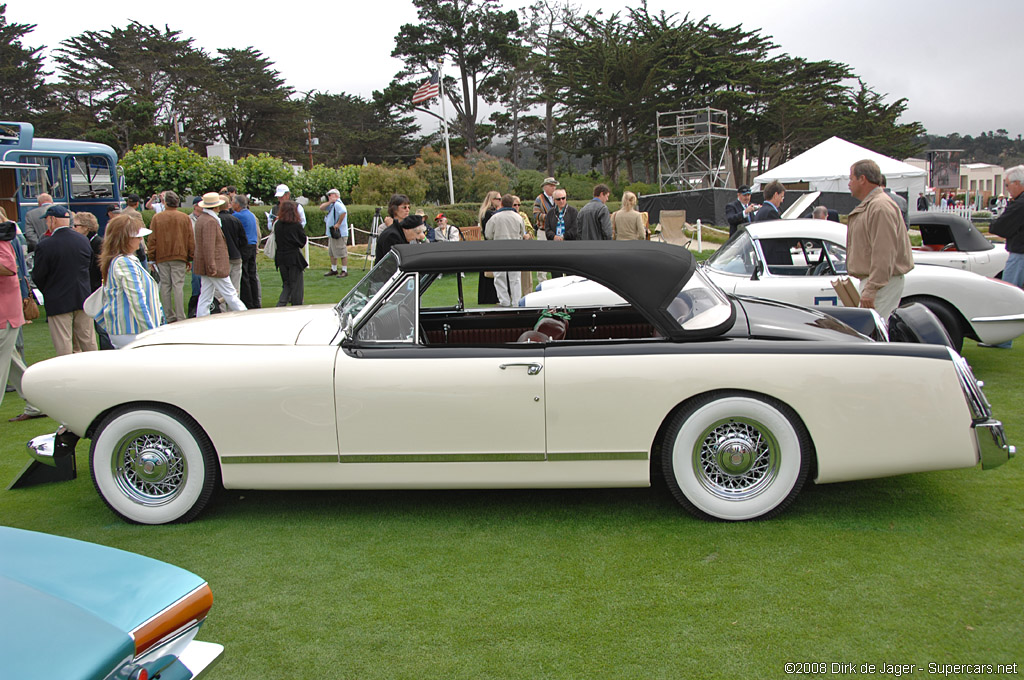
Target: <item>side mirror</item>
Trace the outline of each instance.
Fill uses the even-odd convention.
[[[751,280],[755,281],[759,280],[764,273],[764,265],[763,261],[757,261],[755,265],[754,271],[751,277]]]

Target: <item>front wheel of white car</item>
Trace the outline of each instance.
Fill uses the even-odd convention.
[[[734,521],[770,518],[782,512],[797,496],[807,477],[812,453],[809,435],[791,409],[773,399],[736,392],[718,392],[702,396],[690,403],[673,418],[662,451],[665,477],[674,497],[692,514],[705,519]]]
[[[109,414],[99,426],[92,442],[90,453],[90,470],[97,490],[110,509],[127,521],[143,524],[160,524],[189,521],[197,516],[209,502],[217,482],[217,463],[212,444],[199,426],[182,412],[170,408],[126,406]]]

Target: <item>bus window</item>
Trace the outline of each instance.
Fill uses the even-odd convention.
[[[92,198],[104,196],[113,196],[113,179],[112,170],[106,158],[102,156],[92,155],[76,155],[70,157],[72,194],[72,198]]]
[[[37,170],[21,170],[21,194],[24,199],[32,199],[37,198],[39,194],[44,192],[49,193],[54,200],[59,202],[64,200],[64,174],[61,159],[57,157],[47,156],[32,156],[22,155],[20,161],[26,163],[33,163],[45,166],[47,168],[45,172],[41,169]]]

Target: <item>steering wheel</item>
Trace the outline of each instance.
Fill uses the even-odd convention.
[[[830,261],[826,256],[823,247],[820,259],[809,275],[814,276],[834,275],[836,273]]]

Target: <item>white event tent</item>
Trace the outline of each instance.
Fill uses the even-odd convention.
[[[809,190],[827,192],[848,192],[849,167],[859,160],[870,159],[878,163],[890,189],[899,192],[906,191],[912,205],[919,193],[926,191],[927,173],[921,169],[875,152],[834,136],[792,159],[756,177],[754,182],[761,187],[774,180],[786,183],[807,182]]]

